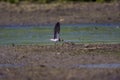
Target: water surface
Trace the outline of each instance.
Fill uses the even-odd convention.
[[[11,67],[10,68],[23,67],[25,65],[21,64],[0,64],[0,69],[2,67],[7,68]]]
[[[120,64],[118,63],[113,63],[109,64],[105,63],[107,64],[78,64],[69,66],[69,67],[74,68],[120,68]],[[27,66],[29,65],[17,64],[0,64],[0,69],[1,67],[8,68],[14,68]],[[66,68],[67,68],[67,67],[66,66]]]
[[[73,66],[73,68],[120,68],[120,64],[114,63],[110,63],[112,64],[78,64]]]
[[[67,24],[65,25],[61,25],[61,38],[64,39],[65,42],[69,42],[82,43],[120,43],[120,24]],[[53,31],[54,25],[40,25],[24,26],[14,25],[10,26],[8,25],[6,26],[0,26],[0,45],[4,45],[19,44],[26,44],[55,44],[49,40],[52,38],[53,38]]]

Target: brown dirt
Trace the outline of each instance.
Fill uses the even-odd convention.
[[[66,23],[66,24],[85,23],[119,23],[120,21],[120,2],[114,3],[74,3],[66,4],[68,3],[58,4],[39,4],[27,3],[13,4],[5,3],[1,2],[0,5],[0,25],[4,25],[17,24],[21,25],[40,24],[52,24],[56,23],[59,19],[59,18],[63,18],[64,20],[63,24]]]
[[[0,46],[0,64],[21,64],[24,66],[20,67],[0,67],[0,80],[44,80],[88,80],[119,80],[120,78],[120,68],[113,69],[95,68],[97,69],[78,68],[77,67],[73,68],[72,66],[76,64],[90,64],[109,63],[119,63],[120,59],[120,44],[81,44],[67,43],[63,43],[63,44],[40,46],[42,45],[25,45],[5,46]]]

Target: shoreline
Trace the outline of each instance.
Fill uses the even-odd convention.
[[[11,27],[18,26],[22,27],[33,26],[54,26],[56,24],[51,23],[49,24],[0,24],[0,27]],[[73,24],[69,23],[61,23],[61,26],[68,25],[81,25],[79,26],[84,25],[109,25],[120,26],[120,23],[71,23]]]
[[[46,46],[36,45],[16,46],[0,46],[0,65],[1,63],[0,70],[0,79],[5,80],[30,80],[42,80],[40,79],[47,80],[70,80],[74,79],[79,80],[83,79],[86,80],[96,80],[98,79],[109,80],[112,78],[113,80],[115,79],[119,80],[120,71],[120,67],[119,67],[115,67],[118,65],[119,66],[120,60],[120,44],[95,44],[97,45],[91,44],[77,44],[68,43],[61,45],[56,45]]]
[[[69,43],[65,43],[61,45],[43,45],[45,46],[39,45],[24,45],[0,46],[0,54],[1,52],[0,59],[0,64],[25,64],[27,66],[32,65],[41,66],[41,65],[45,67],[54,69],[59,68],[71,69],[74,67],[71,65],[84,64],[106,64],[115,63],[119,63],[120,59],[120,44],[77,44]],[[73,69],[78,69],[77,67]]]
[[[100,68],[99,66],[105,66],[112,67],[111,63],[115,66],[115,63],[119,65],[120,61],[120,43],[118,44],[110,44],[112,43],[106,44],[92,44],[94,43],[88,44],[78,44],[70,42],[66,42],[62,44],[50,45],[19,45],[13,44],[15,43],[8,45],[0,45],[0,80],[99,80],[119,80],[120,78],[120,67],[110,68]],[[51,24],[55,24],[58,19],[59,18],[63,18],[66,20],[61,24],[72,24],[93,23],[113,23],[120,22],[120,3],[106,3],[102,4],[94,3],[87,4],[89,3],[85,3],[77,4],[79,3],[67,5],[69,4],[64,5],[60,4],[54,5],[49,4],[49,6],[45,5],[33,4],[22,4],[16,5],[12,4],[0,3],[0,26],[3,25],[11,25],[15,24],[20,25],[29,25],[38,24],[42,25]],[[85,67],[89,65],[87,64],[91,64],[88,66],[93,67],[97,66],[99,67],[97,68],[80,68],[84,66]],[[101,65],[96,65],[96,64],[100,64]],[[114,14],[110,14],[113,13],[114,11]]]

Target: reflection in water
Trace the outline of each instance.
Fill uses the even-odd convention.
[[[114,64],[116,63],[112,64],[79,64],[72,66],[75,68],[120,68],[120,64]]]

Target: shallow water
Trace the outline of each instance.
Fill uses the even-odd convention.
[[[71,24],[69,25],[61,25],[61,38],[64,39],[65,42],[69,42],[82,43],[120,43],[120,24]],[[9,26],[10,25],[6,26],[0,26],[0,45],[4,45],[19,44],[55,44],[49,40],[51,39],[52,37],[53,39],[53,31],[54,25],[35,25],[29,26],[25,25],[23,26],[15,25]]]
[[[110,64],[79,64],[68,66],[71,68],[120,68],[120,64],[118,63],[112,63]],[[0,64],[0,68],[4,67],[5,68],[14,68],[27,66],[28,65],[18,64]],[[57,67],[59,67],[58,65]]]
[[[120,64],[114,63],[112,64],[78,64],[73,66],[73,68],[120,68]]]
[[[10,68],[23,67],[25,65],[19,64],[0,64],[0,69],[2,67],[6,68],[5,67],[9,68],[10,66]]]

